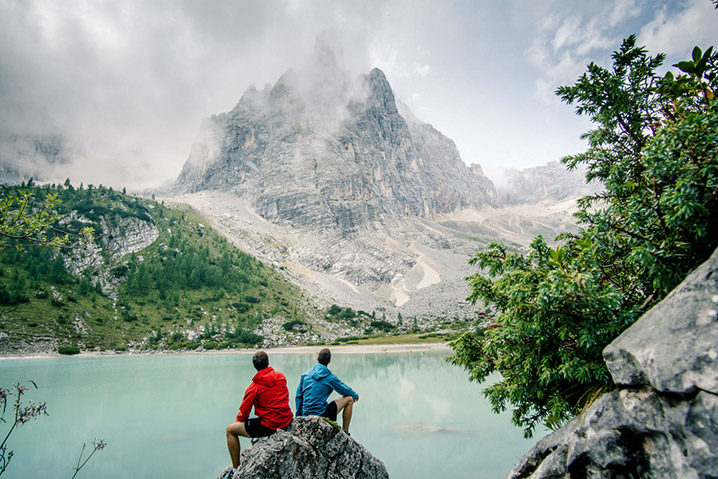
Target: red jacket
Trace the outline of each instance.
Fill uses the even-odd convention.
[[[247,420],[253,405],[256,414],[260,419],[260,423],[264,426],[271,429],[278,429],[286,427],[292,421],[293,415],[289,405],[289,394],[285,376],[271,367],[266,367],[256,373],[246,391],[237,416],[235,420],[243,422]]]

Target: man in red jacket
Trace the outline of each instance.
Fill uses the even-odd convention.
[[[238,436],[252,438],[269,436],[281,428],[286,428],[292,421],[293,415],[289,405],[289,394],[285,375],[270,367],[267,354],[263,351],[257,351],[253,357],[253,364],[257,372],[246,391],[235,422],[226,427],[226,435],[229,453],[232,461],[232,466],[234,470],[240,465],[240,445]],[[252,407],[258,417],[249,418]]]

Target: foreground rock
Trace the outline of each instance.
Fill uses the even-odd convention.
[[[320,478],[329,479],[337,478],[346,479],[353,478],[358,479],[389,478],[388,473],[383,463],[352,438],[318,417],[297,417],[287,431],[279,431],[272,436],[261,440],[250,449],[242,451],[240,468],[234,474],[233,479],[265,478],[270,479]]]
[[[604,350],[604,357],[618,389],[602,397],[580,416],[566,426],[543,439],[526,455],[510,474],[510,479],[529,478],[715,478],[718,470],[718,249],[708,261],[695,271],[663,301],[653,308]]]

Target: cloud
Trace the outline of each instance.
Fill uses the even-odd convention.
[[[399,54],[398,50],[390,46],[380,42],[371,42],[369,49],[369,56],[371,64],[381,69],[385,74],[391,78],[405,78],[409,75],[409,71],[407,65],[398,60]]]
[[[580,61],[576,59],[570,51],[564,51],[560,56],[556,62],[548,67],[543,76],[536,80],[536,94],[539,99],[545,103],[549,103],[550,101],[555,99],[555,91],[558,86],[573,82],[585,69],[586,60],[584,56]]]
[[[543,12],[543,18],[538,19],[533,26],[533,35],[528,52],[530,61],[541,72],[535,82],[535,93],[537,98],[546,103],[553,97],[553,92],[559,85],[572,83],[591,61],[599,61],[608,58],[609,52],[616,48],[622,39],[631,33],[632,21],[644,14],[644,2],[640,0],[614,0],[613,2],[590,4],[583,9],[569,8],[566,2],[554,2],[550,10]]]
[[[545,18],[536,22],[532,42],[528,50],[531,61],[541,72],[535,82],[535,95],[544,102],[549,102],[557,85],[573,83],[589,62],[609,65],[611,52],[617,49],[623,39],[640,29],[638,44],[646,46],[651,53],[663,52],[669,55],[685,55],[697,44],[706,47],[715,43],[718,38],[715,27],[718,16],[710,2],[703,0],[692,0],[679,4],[669,1],[647,2],[643,0],[615,0],[592,9],[567,9],[565,4],[558,2]]]
[[[627,20],[633,18],[640,16],[642,9],[642,0],[616,0],[610,8],[607,18],[607,26],[614,27]]]
[[[371,43],[369,53],[370,63],[379,68],[391,79],[396,80],[405,80],[414,77],[424,78],[428,76],[432,70],[431,65],[415,62],[411,63],[410,60],[404,60],[404,56],[400,55],[399,50],[390,44],[383,41],[376,41]]]
[[[677,13],[672,13],[665,7],[660,10],[655,19],[647,24],[641,29],[638,39],[638,43],[647,46],[650,51],[666,53],[668,55],[684,56],[697,45],[706,48],[710,46],[718,46],[718,12],[708,0],[689,0],[684,10]]]
[[[560,25],[556,30],[554,37],[551,43],[554,51],[557,52],[567,47],[573,46],[577,43],[581,42],[582,38],[581,32],[582,28],[582,19],[576,16],[572,16],[563,20]]]
[[[413,70],[413,72],[420,76],[421,77],[425,77],[429,74],[431,70],[431,66],[429,65],[423,65],[415,64]]]

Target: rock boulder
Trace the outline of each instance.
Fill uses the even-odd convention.
[[[232,479],[264,478],[269,479],[312,479],[316,478],[335,479],[368,479],[389,477],[385,465],[351,437],[319,417],[296,417],[290,427],[254,444],[251,449],[243,450],[241,454],[241,464]]]

